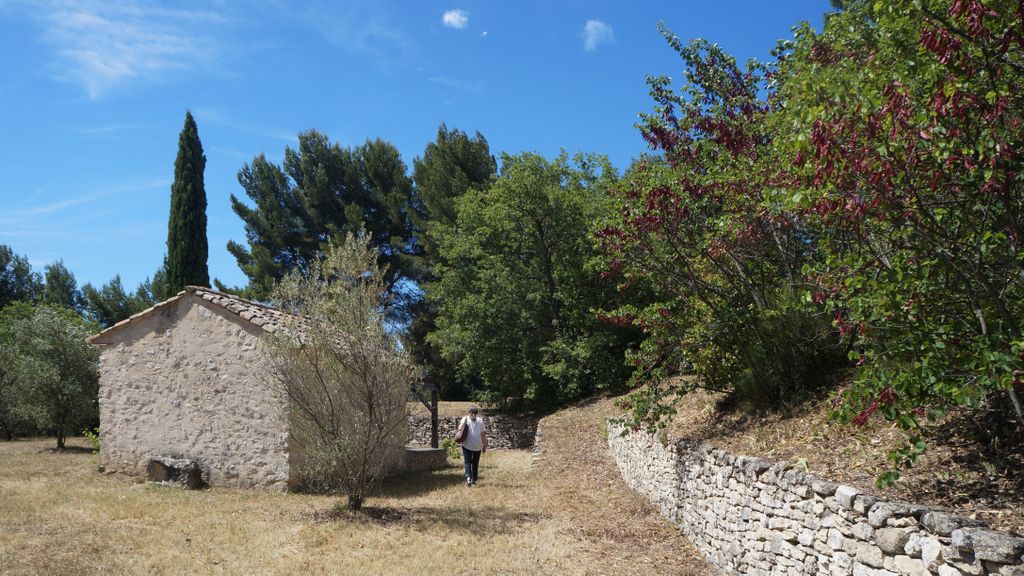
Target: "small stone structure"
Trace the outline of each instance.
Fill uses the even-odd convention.
[[[281,330],[287,318],[282,312],[242,298],[191,285],[172,298],[118,323],[89,339],[100,348],[100,467],[107,471],[144,475],[152,462],[167,458],[191,460],[200,467],[203,482],[212,485],[296,487],[300,484],[298,461],[301,456],[290,437],[286,414],[287,396],[267,380],[268,368],[260,347],[261,336]],[[420,466],[438,459],[420,455],[406,459]]]
[[[489,449],[520,449],[533,448],[538,420],[532,417],[519,417],[499,414],[485,415],[480,416],[486,421]],[[414,414],[409,416],[409,443],[416,445],[429,445],[431,434],[431,420],[429,415]],[[438,417],[438,433],[441,443],[446,438],[453,438],[462,416],[456,417]]]
[[[711,563],[727,574],[853,576],[952,576],[992,574],[1006,576],[1024,576],[1024,539],[987,529],[982,522],[935,511],[915,504],[881,501],[854,488],[818,479],[784,463],[770,463],[758,458],[734,455],[707,445],[678,441],[664,444],[644,431],[622,436],[622,425],[608,421],[608,446],[627,484],[651,500],[690,539]]]
[[[152,460],[147,464],[146,471],[147,479],[153,482],[166,483],[180,486],[189,489],[200,489],[206,484],[202,477],[202,469],[200,465],[192,460],[167,457],[159,457]]]
[[[403,461],[397,469],[395,473],[407,473],[441,469],[447,467],[447,452],[442,448],[432,448],[428,446],[408,446],[405,452]]]

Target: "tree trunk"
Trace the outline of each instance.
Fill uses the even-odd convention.
[[[352,512],[359,512],[362,506],[363,502],[363,496],[359,494],[348,494],[348,509]]]
[[[66,435],[63,427],[58,427],[56,434],[57,434],[57,451],[63,451],[65,447],[65,439]]]

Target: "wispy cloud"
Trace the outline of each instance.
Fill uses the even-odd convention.
[[[153,126],[149,124],[135,123],[133,124],[116,124],[97,126],[74,126],[69,129],[78,134],[89,136],[104,136],[117,133],[134,131],[146,129]]]
[[[370,59],[379,65],[386,67],[407,61],[416,49],[416,42],[395,23],[391,13],[393,9],[389,2],[378,0],[374,2],[336,2],[314,1],[297,8],[292,3],[285,3],[277,8],[283,17],[296,18],[303,24],[310,27],[332,43],[354,53]]]
[[[467,27],[469,23],[469,14],[461,9],[454,9],[443,12],[442,21],[445,26],[457,29],[463,29]]]
[[[475,94],[479,94],[483,92],[484,88],[484,84],[477,81],[469,81],[452,78],[442,75],[428,78],[429,82],[442,85],[451,88]]]
[[[52,0],[33,11],[45,27],[44,39],[55,51],[55,75],[58,79],[81,85],[90,98],[96,99],[113,90],[131,83],[158,81],[171,74],[208,66],[218,59],[218,43],[215,39],[215,29],[229,22],[225,16],[213,11],[163,7],[146,2],[126,3],[86,0],[82,1]]]
[[[218,109],[205,107],[192,110],[201,131],[203,124],[210,123],[219,125],[235,131],[276,139],[289,143],[297,143],[297,131],[291,131],[273,126],[268,126],[257,121],[247,120],[238,120],[230,114]]]
[[[58,197],[49,193],[44,189],[38,190],[30,197],[33,201],[21,204],[14,210],[7,210],[0,212],[0,224],[9,225],[16,225],[28,227],[34,223],[36,218],[52,216],[71,208],[95,203],[100,200],[112,196],[127,194],[169,187],[171,182],[162,178],[135,183],[114,186],[72,196]],[[76,218],[82,216],[87,212],[81,211],[75,211]]]
[[[585,23],[582,34],[584,49],[587,51],[596,51],[599,44],[614,42],[614,33],[611,26],[599,20],[589,20]]]

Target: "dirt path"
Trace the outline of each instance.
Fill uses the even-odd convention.
[[[582,543],[579,553],[587,557],[578,559],[585,564],[602,567],[600,574],[673,574],[700,575],[714,574],[714,570],[701,556],[694,546],[647,501],[630,490],[623,481],[616,465],[604,445],[604,418],[619,412],[608,399],[590,402],[566,409],[541,420],[540,450],[531,472],[531,480],[542,485],[555,505],[551,512],[559,516]]]

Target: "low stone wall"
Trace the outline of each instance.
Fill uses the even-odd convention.
[[[482,415],[486,424],[489,449],[523,449],[533,447],[537,424],[537,418],[517,417],[505,415]],[[409,444],[429,446],[431,437],[431,420],[429,415],[418,415],[409,416]],[[462,417],[440,417],[438,422],[439,442],[443,442],[444,438],[453,438],[458,425]]]
[[[406,446],[403,460],[400,467],[393,473],[400,474],[433,470],[438,470],[447,467],[447,454],[445,450],[441,448],[434,448],[418,446]]]
[[[850,487],[814,478],[791,467],[788,463],[771,463],[758,458],[733,455],[709,446],[682,441],[664,444],[644,431],[621,436],[622,426],[608,422],[608,446],[627,484],[656,504],[664,516],[673,521],[713,564],[727,574],[861,576],[949,576],[995,574],[1005,576],[1024,576],[1024,539],[986,529],[984,523],[911,504],[881,501]]]

